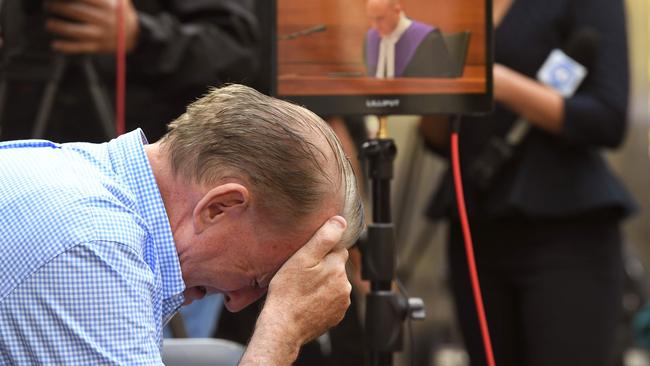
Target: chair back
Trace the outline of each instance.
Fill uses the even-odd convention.
[[[444,38],[451,60],[451,77],[462,77],[466,59],[470,39],[471,33],[470,31],[463,31],[461,32],[444,34]]]
[[[244,353],[244,346],[238,343],[223,339],[209,338],[172,338],[163,340],[162,355],[162,361],[167,366],[236,366]]]

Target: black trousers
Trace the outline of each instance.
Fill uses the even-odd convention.
[[[479,276],[497,366],[608,366],[613,364],[616,329],[620,319],[623,288],[623,269],[620,234],[617,221],[599,219],[534,220],[514,219],[472,223],[472,230]],[[472,365],[486,365],[481,335],[470,285],[464,246],[459,224],[451,223],[448,253],[450,266],[452,287],[455,298],[457,315]]]

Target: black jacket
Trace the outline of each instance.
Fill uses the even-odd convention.
[[[141,126],[150,140],[155,140],[165,133],[165,125],[184,111],[187,104],[203,94],[208,87],[230,82],[245,82],[253,79],[257,67],[256,46],[259,37],[256,20],[250,8],[250,1],[232,0],[133,0],[138,12],[141,32],[136,49],[128,56],[127,71],[128,88],[127,107],[127,130]],[[108,83],[113,81],[113,61],[103,58],[101,66]]]
[[[142,126],[149,140],[155,141],[166,132],[166,124],[183,113],[187,104],[206,92],[207,88],[229,82],[249,82],[254,79],[258,64],[257,50],[259,39],[259,33],[252,0],[132,0],[139,17],[140,33],[137,45],[127,58],[126,131]],[[75,67],[74,60],[62,79],[53,111],[49,119],[46,138],[61,141],[79,140],[94,141],[103,141],[107,139],[97,121],[97,114],[88,93],[87,81],[80,67]],[[16,86],[10,84],[9,103],[22,111],[13,110],[3,117],[3,139],[29,138],[36,104],[40,97],[41,85],[26,85]],[[101,83],[112,103],[114,96],[115,74],[115,55],[93,55],[92,62],[100,77]]]
[[[460,151],[468,210],[469,215],[476,219],[523,215],[535,217],[554,217],[595,214],[604,214],[622,217],[632,212],[636,206],[623,186],[610,170],[601,154],[602,148],[616,148],[622,143],[626,127],[629,79],[623,0],[516,0],[496,31],[495,38],[495,60],[533,78],[551,51],[562,47],[573,32],[588,26],[597,31],[600,39],[596,56],[586,78],[574,96],[565,99],[564,130],[559,137],[534,127],[516,152],[511,162],[502,170],[490,189],[482,192],[469,177],[468,167],[479,157],[491,137],[506,135],[517,116],[498,103],[495,107],[495,111],[488,116],[463,118],[460,140]],[[431,217],[454,215],[456,211],[451,176],[448,171],[428,213]]]

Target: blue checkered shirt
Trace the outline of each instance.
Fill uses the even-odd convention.
[[[104,144],[74,143],[58,144],[42,140],[29,140],[0,143],[0,364],[111,365],[162,364],[160,353],[162,327],[182,304],[184,287],[179,262],[165,208],[143,148],[147,141],[139,129]]]

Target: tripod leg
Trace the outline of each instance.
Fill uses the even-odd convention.
[[[44,93],[41,99],[34,126],[32,133],[32,138],[38,139],[44,137],[45,132],[50,114],[63,73],[66,67],[67,61],[64,55],[57,55],[54,61],[54,67],[53,72],[45,87]]]
[[[83,67],[88,83],[89,90],[101,124],[107,138],[112,138],[116,136],[116,128],[114,124],[114,117],[112,111],[110,102],[106,92],[101,83],[95,69],[89,56],[83,58]]]

